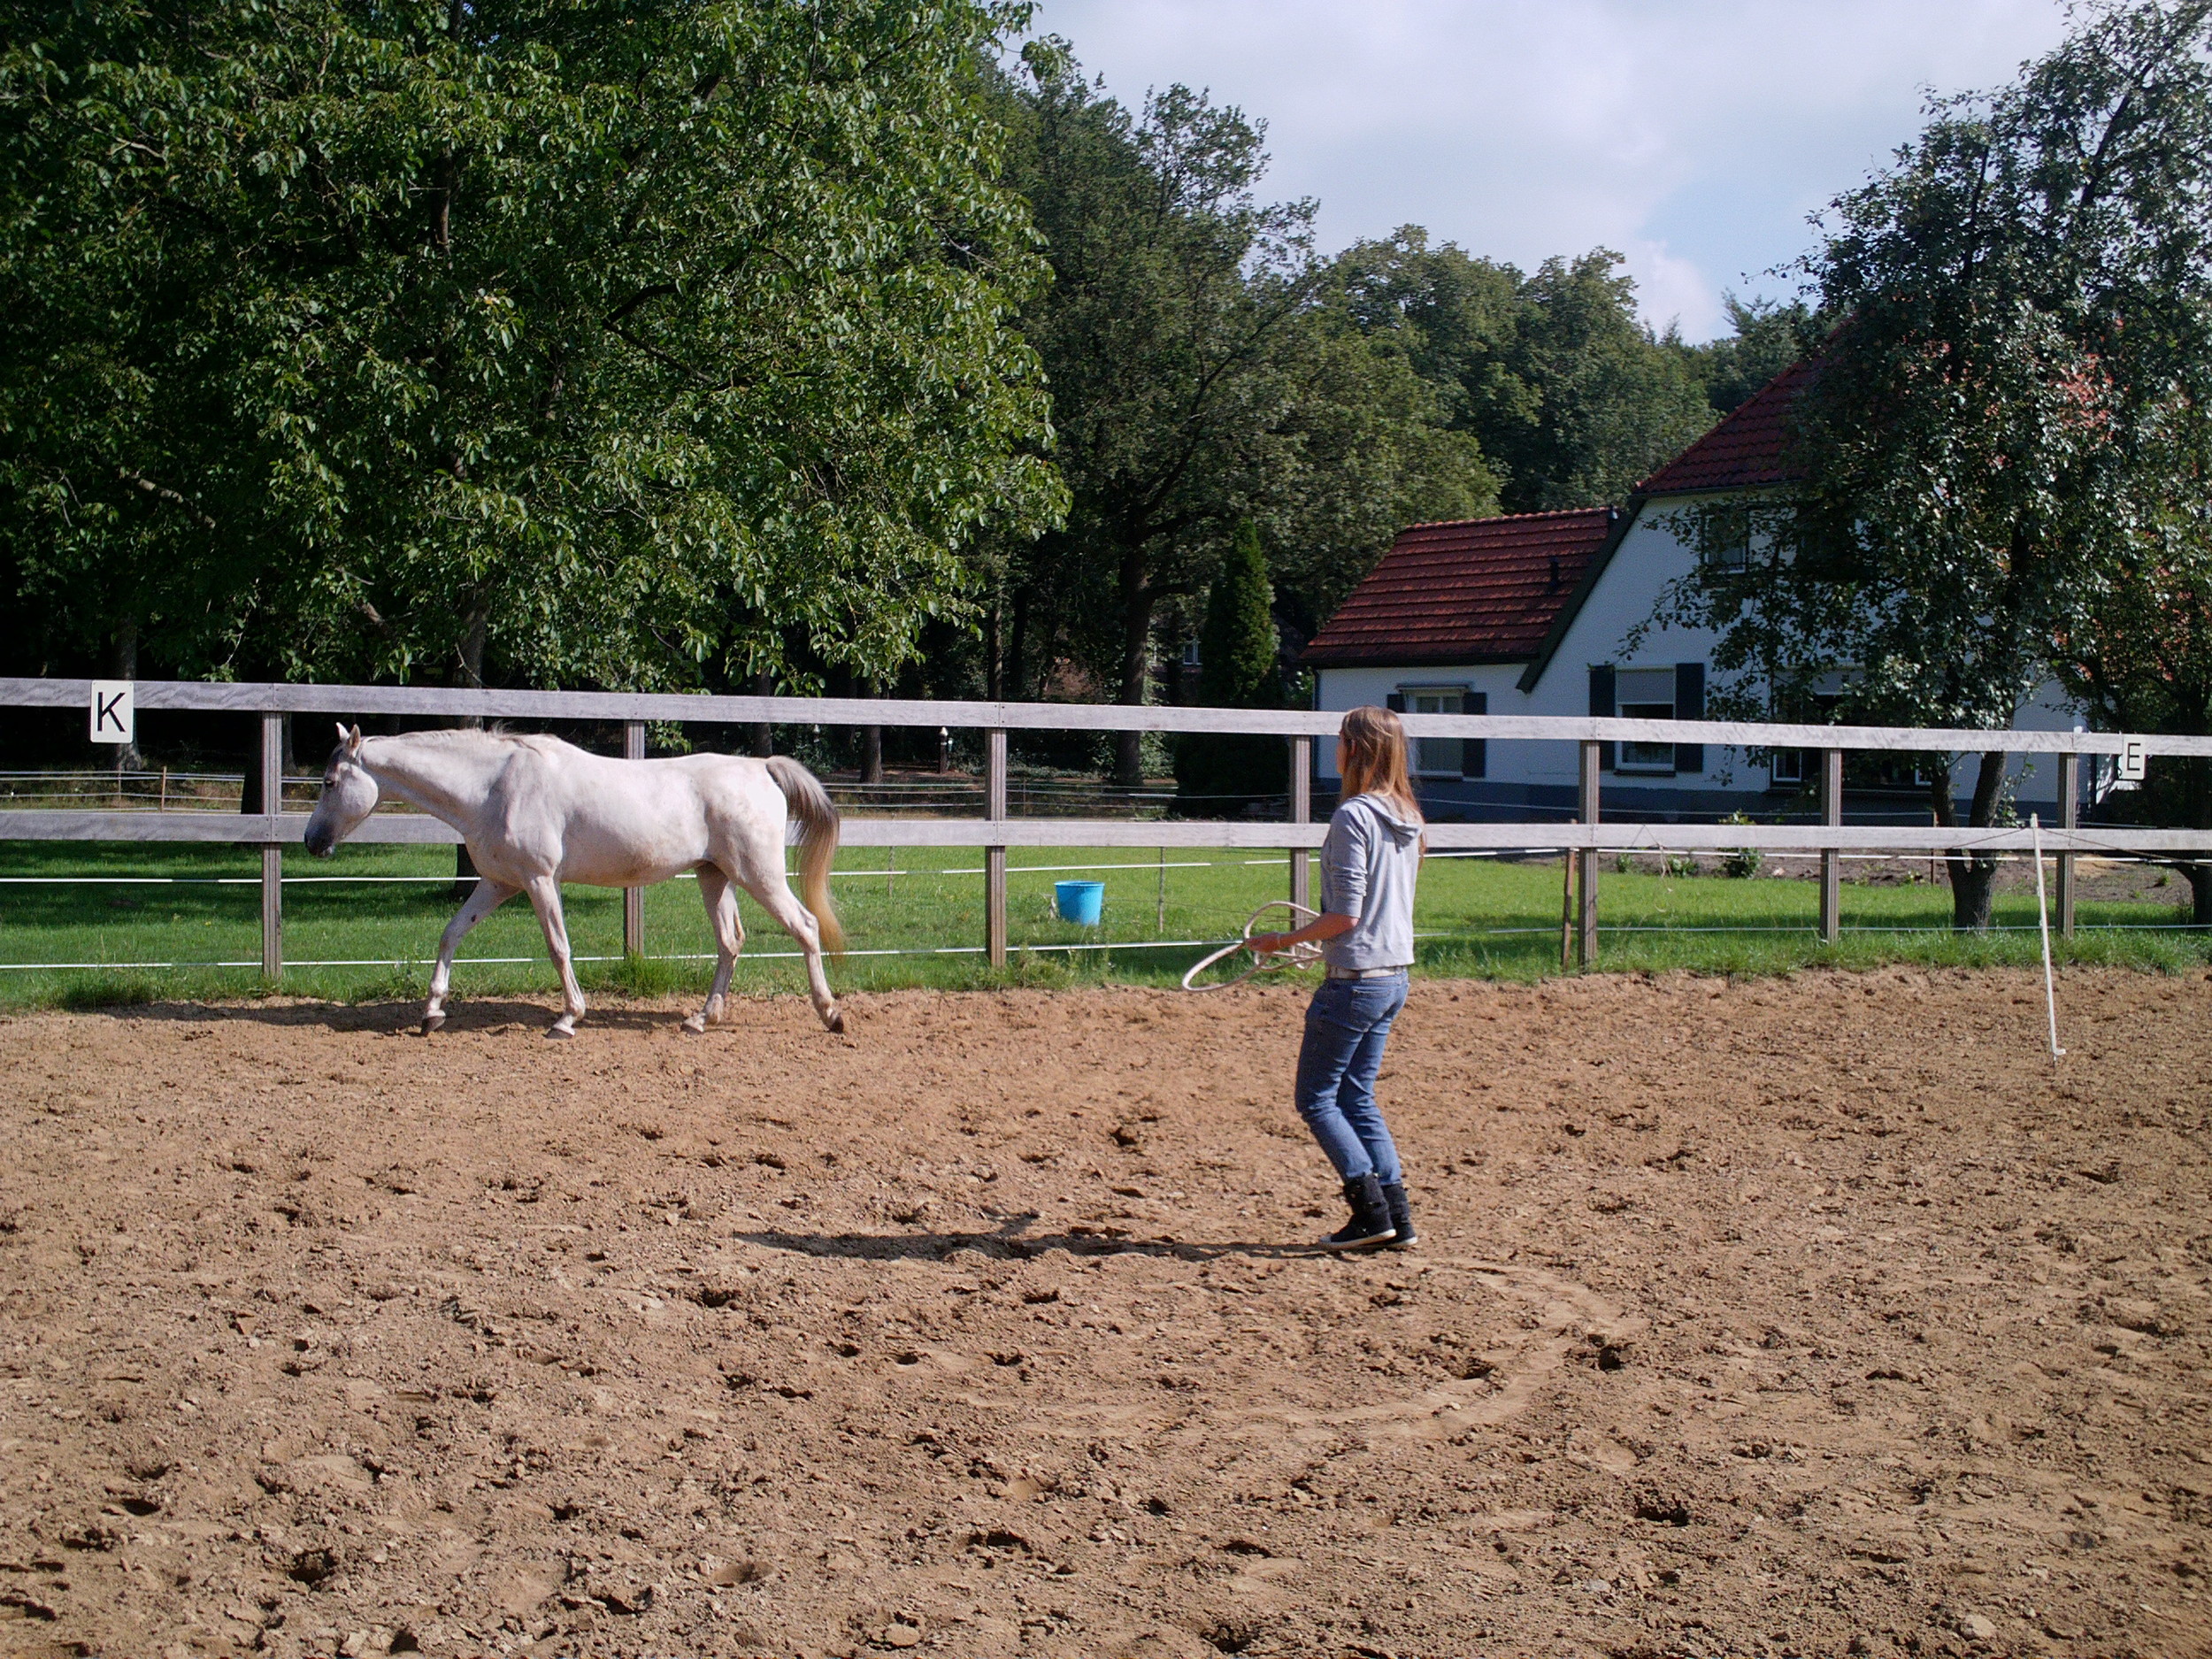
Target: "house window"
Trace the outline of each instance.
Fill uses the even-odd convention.
[[[1486,745],[1483,741],[1420,736],[1411,742],[1413,771],[1425,777],[1479,778],[1486,772]],[[1486,714],[1487,694],[1471,692],[1464,687],[1408,687],[1393,698],[1393,705],[1406,712],[1420,714]]]
[[[1202,666],[1200,641],[1194,637],[1186,641],[1183,644],[1181,664],[1186,670],[1196,670]]]
[[[1462,742],[1457,739],[1423,737],[1413,741],[1415,770],[1424,775],[1460,775]],[[1455,688],[1427,690],[1409,688],[1405,695],[1408,711],[1425,714],[1460,714],[1463,708],[1463,691]]]
[[[1750,562],[1751,515],[1740,510],[1713,513],[1703,527],[1701,557],[1706,572],[1717,575],[1736,575],[1747,569]]]
[[[1650,668],[1626,668],[1617,671],[1615,687],[1618,718],[1672,721],[1676,714],[1677,671],[1672,665]],[[1620,747],[1617,766],[1620,772],[1673,772],[1676,769],[1676,746],[1670,742],[1624,742]]]

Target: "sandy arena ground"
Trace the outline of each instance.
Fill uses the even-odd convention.
[[[2044,1054],[2039,979],[1895,972],[1757,982],[1594,979],[1538,988],[1425,983],[1403,1016],[1383,1085],[1422,1205],[1418,1251],[1333,1261],[1293,1248],[1339,1218],[1325,1168],[1285,1102],[1303,994],[1289,985],[1203,999],[1142,991],[856,997],[841,1039],[791,997],[742,1005],[735,1026],[687,1038],[670,1008],[598,1009],[572,1045],[542,1040],[543,1009],[479,1001],[432,1041],[406,1033],[412,1009],[281,1005],[15,1018],[0,1032],[0,1655],[839,1655],[906,1649],[1051,1656],[2000,1654],[2187,1655],[2210,1652],[2212,982],[2077,972],[2062,985],[2062,1064]]]

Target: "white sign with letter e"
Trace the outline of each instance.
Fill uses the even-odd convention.
[[[134,694],[133,681],[92,681],[89,710],[89,738],[92,742],[129,746],[134,741]]]
[[[2147,770],[2146,741],[2140,737],[2124,737],[2122,749],[2118,757],[2116,774],[2118,780],[2125,782],[2140,782],[2145,780]]]

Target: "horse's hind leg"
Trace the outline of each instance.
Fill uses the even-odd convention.
[[[586,1013],[586,1002],[573,971],[570,943],[565,922],[557,879],[549,875],[533,879],[526,887],[541,926],[550,954],[561,980],[564,996],[564,1014],[547,1033],[549,1037],[573,1038],[576,1022]]]
[[[702,1012],[683,1022],[687,1029],[700,1033],[722,1020],[735,962],[744,938],[737,904],[735,889],[723,872],[712,864],[702,864],[696,872],[701,895],[718,946],[718,964],[709,997]]]
[[[444,1003],[449,992],[453,957],[460,942],[472,928],[519,890],[480,877],[475,887],[444,931],[430,985],[423,1024],[426,1033],[438,1029],[445,1020]]]
[[[747,885],[748,890],[800,945],[803,953],[812,1003],[826,1028],[833,1033],[841,1033],[844,1027],[841,1011],[830,989],[824,967],[818,927],[813,916],[790,890],[779,871],[773,875]]]

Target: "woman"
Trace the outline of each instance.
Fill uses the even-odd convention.
[[[1321,941],[1326,976],[1309,1007],[1295,1084],[1296,1108],[1342,1179],[1351,1220],[1320,1242],[1336,1250],[1412,1246],[1416,1233],[1396,1151],[1373,1094],[1389,1030],[1406,1000],[1413,947],[1412,911],[1423,843],[1423,820],[1409,779],[1407,740],[1395,713],[1367,705],[1349,710],[1340,725],[1337,753],[1342,803],[1333,812],[1322,851],[1322,915],[1294,933],[1254,936],[1254,950],[1269,955],[1307,941]]]

